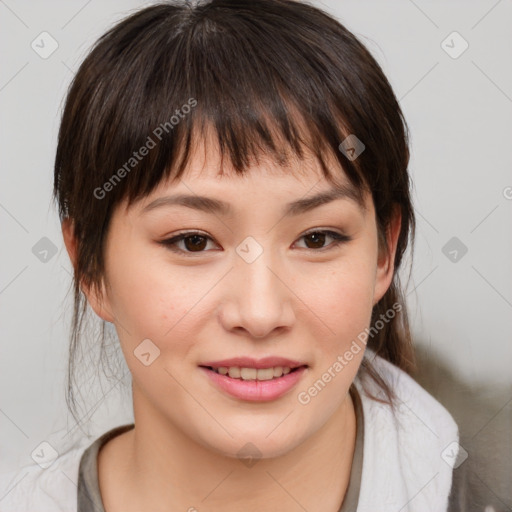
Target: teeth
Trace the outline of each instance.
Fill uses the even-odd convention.
[[[229,375],[230,378],[240,378],[243,380],[258,380],[262,381],[280,377],[291,372],[291,367],[274,367],[262,369],[238,367],[219,367],[213,371],[215,371],[222,375]]]
[[[230,367],[228,373],[231,378],[240,378],[241,376],[241,372],[240,368],[236,367]]]

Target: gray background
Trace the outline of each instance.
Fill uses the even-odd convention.
[[[421,365],[417,379],[447,406],[458,422],[470,460],[483,457],[479,478],[497,502],[510,509],[512,398],[512,278],[511,274],[512,248],[512,66],[512,1],[329,1],[315,3],[333,14],[362,40],[383,68],[394,89],[411,130],[411,171],[418,224],[414,260],[407,298]],[[30,453],[44,440],[61,452],[72,440],[84,435],[67,414],[64,392],[71,296],[66,295],[71,280],[70,265],[62,240],[57,214],[50,201],[53,176],[53,163],[60,113],[67,86],[91,44],[118,19],[151,2],[121,1],[0,1],[0,69],[1,153],[0,224],[1,234],[0,269],[0,314],[1,352],[0,385],[1,471],[31,463]],[[92,438],[117,425],[131,421],[130,395],[111,379],[101,379],[94,393],[85,387],[90,402],[83,416],[92,419],[87,432]],[[44,60],[31,46],[45,30],[57,41],[58,49]],[[455,55],[463,46],[455,31],[470,45],[460,56]],[[56,254],[40,252],[46,247],[55,246]]]

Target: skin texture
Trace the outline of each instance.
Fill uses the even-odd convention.
[[[106,273],[100,293],[84,289],[91,306],[102,319],[114,323],[132,376],[135,429],[109,441],[98,456],[100,488],[107,512],[140,510],[257,511],[338,511],[348,485],[355,440],[356,423],[352,400],[348,392],[364,354],[362,350],[305,406],[296,397],[314,384],[369,324],[373,305],[385,294],[393,275],[393,261],[400,224],[398,216],[387,232],[388,252],[379,253],[374,209],[370,194],[366,195],[366,212],[350,199],[338,199],[295,217],[282,217],[283,205],[331,188],[315,160],[295,161],[287,169],[261,159],[243,178],[230,173],[219,177],[220,160],[214,146],[199,144],[181,181],[164,183],[127,210],[123,204],[113,214],[106,244]],[[197,366],[203,362],[244,355],[256,358],[275,355],[296,359],[310,365],[297,386],[275,401],[255,403],[232,398],[215,387]],[[180,192],[206,195],[232,204],[232,215],[205,213],[182,206],[159,207],[142,214],[142,209],[156,198]],[[192,255],[179,254],[159,243],[184,230],[199,231],[210,238],[202,244],[202,252],[193,252],[193,243],[179,242],[178,247]],[[264,252],[250,265],[236,253],[236,247],[250,235],[260,244]],[[133,353],[142,340],[150,338],[161,354],[147,367]],[[306,239],[305,232],[327,228],[353,238],[336,246],[328,235],[323,243]],[[255,445],[263,457],[249,468],[236,457],[239,451],[248,441]],[[74,261],[75,245],[70,222],[63,222],[63,234],[70,257]],[[348,181],[339,169],[340,180]]]

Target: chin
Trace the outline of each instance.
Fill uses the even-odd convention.
[[[249,468],[253,463],[250,461],[261,459],[271,459],[283,456],[293,450],[303,442],[308,437],[306,432],[300,433],[290,424],[286,430],[282,424],[276,428],[282,418],[271,428],[261,428],[255,431],[254,426],[248,425],[246,429],[236,431],[227,425],[225,426],[233,435],[233,439],[228,435],[220,435],[218,438],[212,439],[210,430],[208,438],[203,438],[202,445],[208,449],[228,458],[236,458],[245,463]]]

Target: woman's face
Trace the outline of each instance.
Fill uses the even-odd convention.
[[[365,346],[357,339],[369,324],[373,305],[382,297],[391,282],[392,270],[386,257],[378,258],[377,234],[372,196],[366,195],[364,209],[347,194],[327,202],[309,202],[313,196],[334,191],[313,159],[285,170],[270,162],[252,167],[246,176],[218,176],[219,160],[209,152],[206,163],[200,146],[181,181],[161,184],[154,192],[126,210],[123,204],[113,214],[106,244],[106,278],[102,306],[96,296],[87,295],[97,314],[115,324],[126,361],[132,375],[136,421],[153,421],[166,424],[211,450],[234,457],[250,441],[265,458],[286,453],[318,432],[344,403],[363,356]],[[288,359],[307,367],[270,381],[238,380],[215,373],[202,366],[239,356],[256,360],[271,357]],[[185,231],[200,233],[171,245],[164,242]],[[178,195],[191,196],[178,202],[169,199]],[[340,174],[340,183],[349,189],[349,181]],[[243,371],[244,376],[254,378],[255,370]],[[254,367],[251,361],[231,366]],[[340,243],[325,230],[342,236]],[[262,379],[272,376],[268,371],[259,374]],[[223,208],[204,208],[222,202]],[[271,361],[265,367],[282,366]]]

